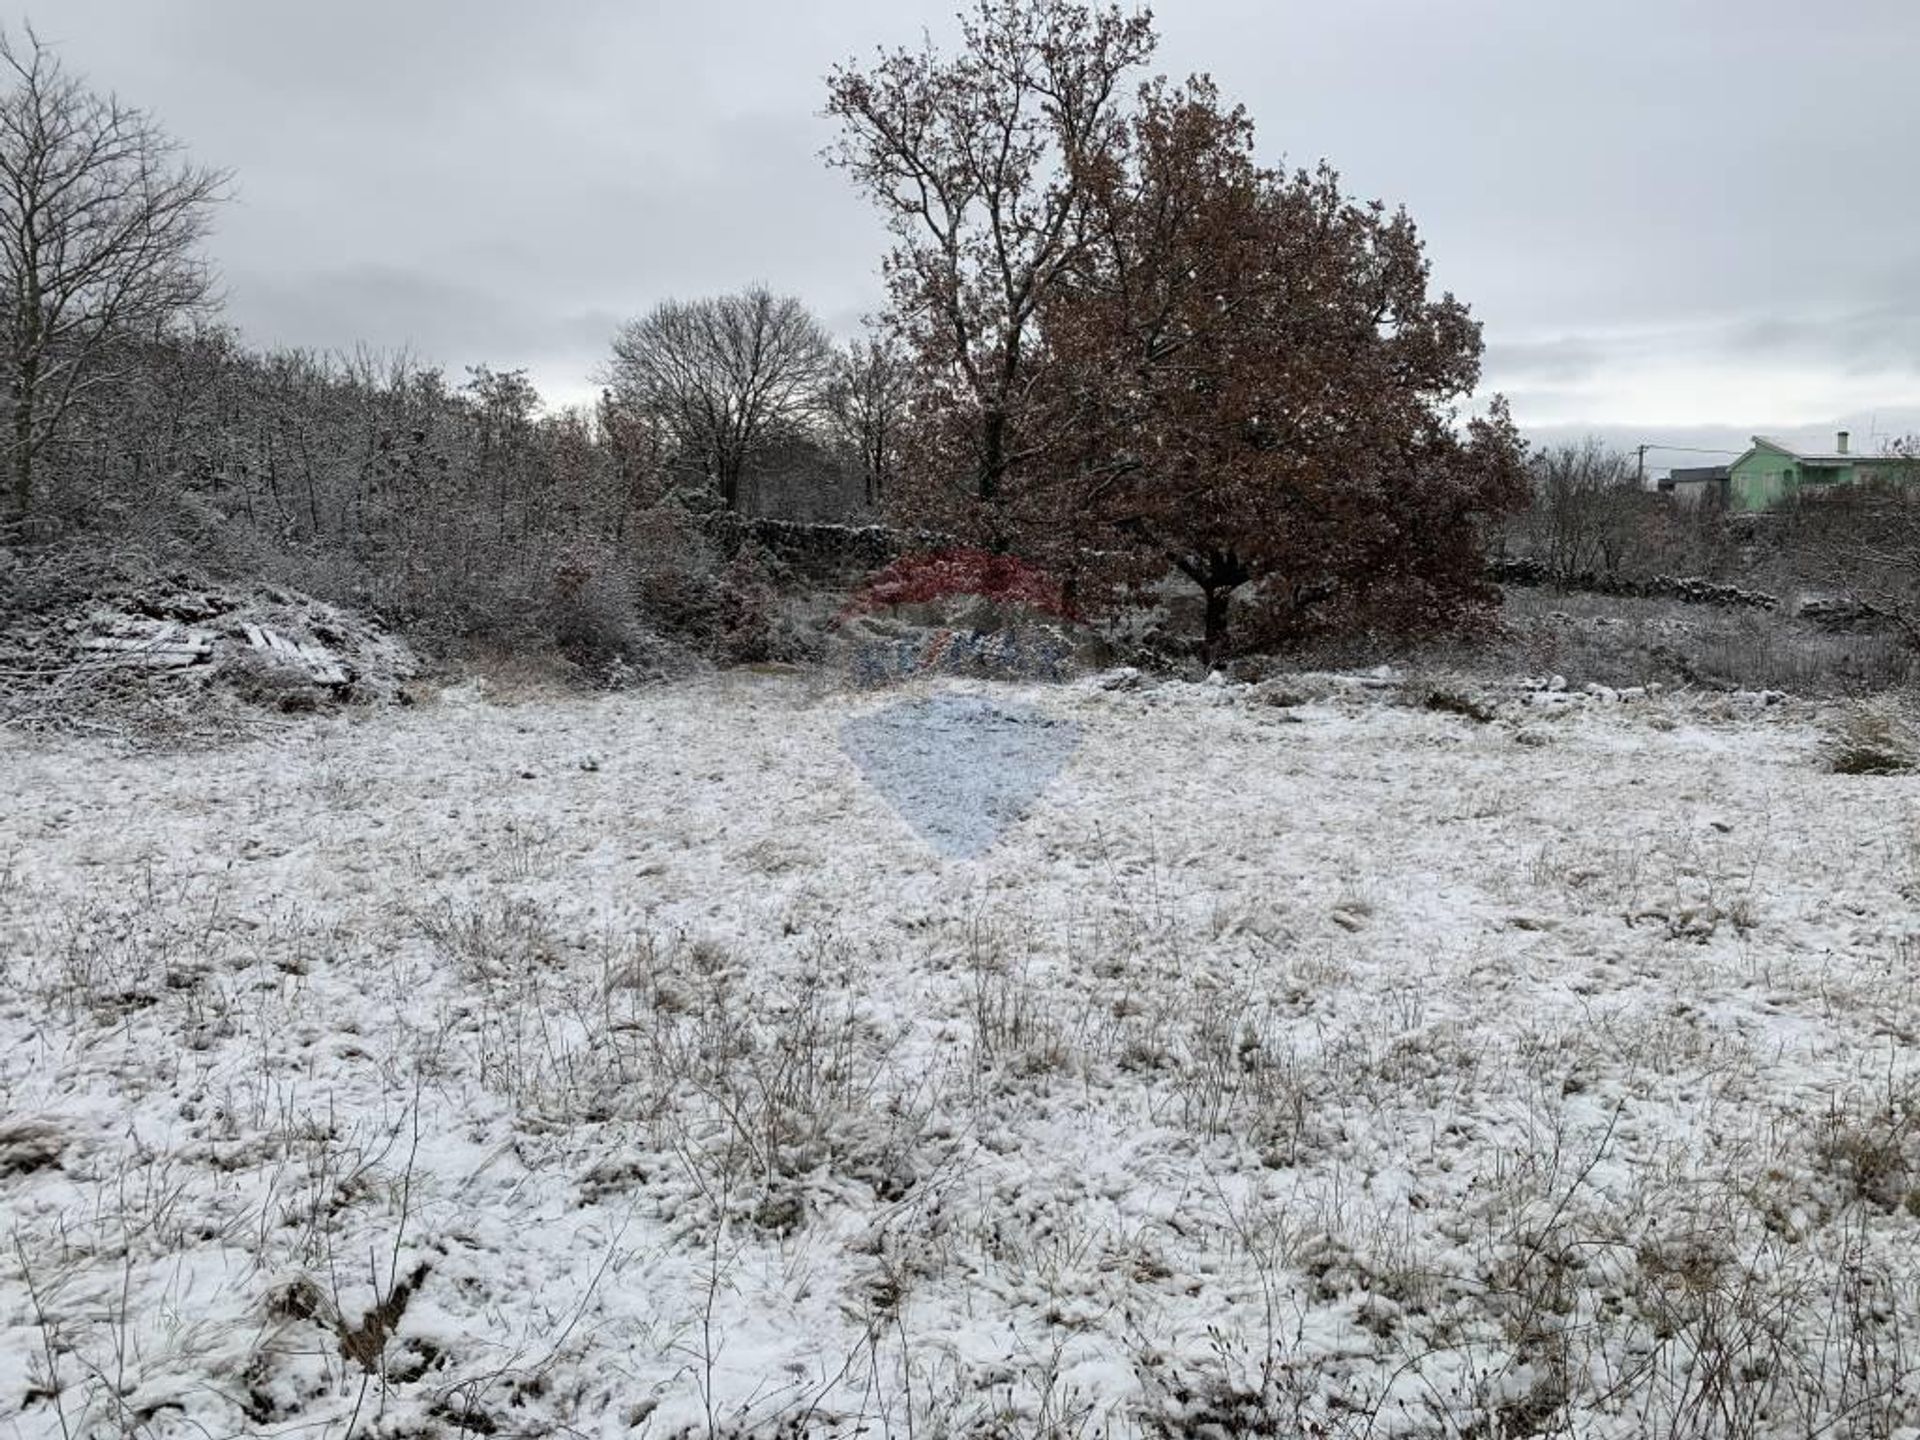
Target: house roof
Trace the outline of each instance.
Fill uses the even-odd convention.
[[[1669,472],[1668,480],[1674,484],[1702,483],[1728,480],[1730,474],[1729,466],[1719,466],[1674,468]]]
[[[1819,466],[1908,463],[1902,457],[1834,451],[1818,452],[1800,450],[1783,442],[1756,434],[1752,439],[1752,447],[1736,461],[1735,465],[1742,463],[1758,449],[1766,448],[1788,456],[1804,464]]]

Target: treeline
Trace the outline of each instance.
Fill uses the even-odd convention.
[[[776,650],[771,597],[750,558],[740,561],[703,520],[717,502],[690,413],[677,431],[622,407],[608,394],[596,408],[547,409],[524,371],[473,367],[458,381],[406,357],[253,351],[228,330],[205,326],[144,342],[122,341],[96,359],[98,382],[64,415],[58,442],[36,455],[34,496],[17,554],[86,562],[74,578],[104,567],[189,565],[220,578],[262,578],[361,606],[431,644],[556,645],[583,663],[643,662],[664,631],[736,658],[759,658]],[[823,345],[816,394],[792,393],[731,435],[736,480],[750,508],[813,519],[867,509],[878,484],[861,466],[869,451],[835,428],[836,387],[858,374],[853,353]]]
[[[837,347],[821,333],[812,387],[774,392],[749,368],[736,376],[681,363],[682,392],[655,391],[645,409],[610,387],[595,407],[546,407],[525,371],[470,367],[459,381],[406,355],[254,351],[225,329],[206,327],[144,343],[123,342],[102,364],[112,375],[65,416],[59,442],[37,457],[31,523],[49,534],[108,520],[158,492],[192,495],[212,504],[265,541],[297,551],[335,550],[361,558],[428,544],[449,525],[476,542],[512,548],[545,537],[573,535],[618,544],[632,537],[642,511],[670,502],[694,515],[718,505],[785,520],[840,520],[875,515],[889,474],[892,437],[871,371],[886,360],[882,346]],[[674,314],[766,303],[764,292],[662,308]]]
[[[888,221],[887,306],[870,337],[838,345],[797,300],[760,289],[660,305],[611,336],[600,403],[585,413],[544,411],[522,371],[475,369],[458,378],[400,361],[251,353],[218,328],[199,244],[226,177],[191,166],[146,115],[88,91],[43,47],[3,52],[14,82],[0,108],[0,255],[15,301],[3,335],[12,399],[9,541],[20,548],[166,510],[208,563],[221,554],[446,634],[593,630],[578,615],[596,608],[750,637],[764,586],[702,539],[715,508],[808,517],[883,514],[903,528],[952,535],[1046,568],[1077,613],[1096,616],[1182,576],[1202,593],[1199,642],[1206,659],[1340,630],[1411,631],[1474,624],[1497,601],[1480,564],[1490,539],[1529,496],[1521,445],[1499,398],[1475,405],[1483,341],[1466,305],[1432,286],[1423,243],[1410,216],[1346,194],[1332,168],[1290,171],[1261,163],[1252,119],[1200,75],[1176,82],[1150,73],[1157,37],[1147,14],[1076,0],[980,0],[950,52],[928,41],[831,74],[826,107],[842,128],[831,158]]]
[[[169,485],[212,498],[277,541],[299,546],[381,544],[411,532],[423,514],[455,506],[482,509],[496,538],[579,526],[618,541],[628,532],[636,506],[669,497],[695,511],[714,505],[783,520],[837,520],[876,516],[892,481],[901,420],[901,360],[886,340],[838,344],[796,300],[753,288],[738,294],[665,305],[620,330],[596,406],[547,407],[525,371],[470,366],[460,380],[405,354],[254,350],[204,315],[147,341],[115,336],[89,357],[91,384],[61,409],[58,425],[35,450],[14,524],[54,533],[111,517],[137,498]]]
[[[471,367],[458,377],[403,356],[256,350],[222,326],[201,244],[229,177],[192,164],[147,114],[91,90],[29,33],[25,47],[0,37],[0,267],[13,303],[0,312],[0,361],[7,371],[6,484],[0,510],[0,609],[55,605],[142,573],[187,567],[216,578],[277,582],[364,607],[431,645],[547,646],[599,668],[648,661],[665,635],[724,656],[754,658],[789,646],[756,563],[704,521],[715,507],[800,519],[873,518],[892,484],[902,415],[899,348],[880,337],[841,344],[797,300],[754,287],[729,296],[662,304],[613,336],[598,404],[577,410],[546,407],[523,370]]]

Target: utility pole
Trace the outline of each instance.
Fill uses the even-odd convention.
[[[1643,442],[1637,448],[1637,467],[1636,476],[1638,489],[1645,490],[1645,456],[1650,446]]]

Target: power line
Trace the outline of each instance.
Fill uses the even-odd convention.
[[[1648,443],[1636,447],[1642,451],[1651,450],[1703,454],[1740,455],[1745,454],[1744,450],[1706,448]]]
[[[1704,448],[1644,442],[1636,446],[1636,483],[1644,489],[1646,481],[1646,457],[1649,450],[1677,453],[1712,455],[1737,455],[1745,453],[1740,451]]]

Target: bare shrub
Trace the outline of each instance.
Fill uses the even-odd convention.
[[[637,674],[659,673],[668,650],[641,615],[630,570],[606,547],[577,542],[564,549],[554,562],[543,619],[544,628],[561,655],[604,684]]]
[[[724,557],[690,517],[662,514],[656,521],[661,542],[642,566],[636,587],[645,612],[692,648],[724,663],[750,663],[809,659],[819,651],[819,641],[805,635],[786,618],[769,577],[769,561],[749,544]]]
[[[1636,483],[1633,462],[1625,453],[1607,447],[1594,436],[1583,441],[1551,447],[1532,455],[1527,466],[1532,505],[1510,523],[1529,555],[1543,562],[1553,577],[1569,577],[1589,573],[1616,574],[1630,556],[1641,512],[1651,499]]]
[[[1750,525],[1751,541],[1761,560],[1797,583],[1798,589],[1827,601],[1842,601],[1862,623],[1884,627],[1910,648],[1920,649],[1920,492],[1913,480],[1920,472],[1920,444],[1910,439],[1901,450],[1911,463],[1901,468],[1909,473],[1864,483],[1801,492],[1785,505]]]
[[[1680,503],[1671,495],[1648,490],[1641,484],[1636,461],[1629,455],[1593,436],[1535,451],[1528,463],[1531,504],[1507,522],[1503,538],[1508,554],[1537,562],[1550,582],[1565,584],[1668,576],[1719,576],[1740,565],[1740,547],[1718,497],[1694,506]]]

